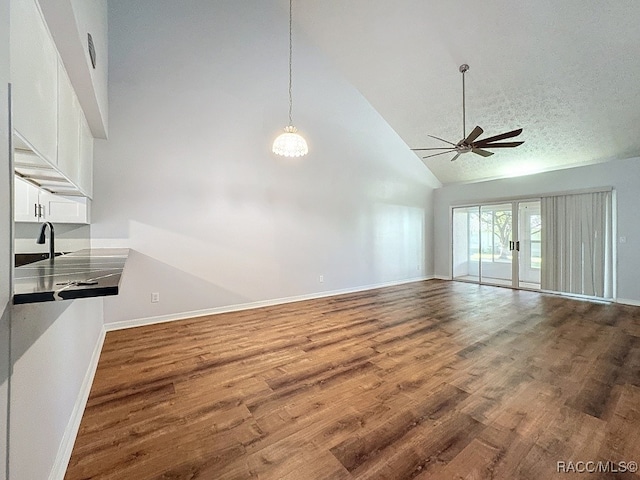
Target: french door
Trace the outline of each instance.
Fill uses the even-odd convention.
[[[479,283],[519,288],[540,289],[541,246],[541,229],[540,200],[527,200],[493,204],[485,204],[453,208],[452,230],[452,273],[454,279]]]

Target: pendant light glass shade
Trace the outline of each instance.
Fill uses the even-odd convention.
[[[296,127],[290,125],[285,128],[285,133],[280,134],[274,141],[272,149],[275,154],[287,157],[300,157],[306,155],[308,152],[308,147],[305,140],[297,131]]]
[[[273,153],[281,156],[290,157],[300,157],[308,154],[308,147],[306,141],[301,135],[297,133],[297,129],[292,124],[292,108],[293,104],[292,97],[292,11],[292,0],[290,0],[289,23],[289,113],[289,125],[284,128],[285,132],[279,135],[274,141],[272,149]]]

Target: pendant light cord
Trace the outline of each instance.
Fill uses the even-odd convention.
[[[290,0],[289,31],[289,93],[289,125],[292,125],[292,64],[292,1],[294,0]]]
[[[292,40],[292,27],[293,21],[292,8],[293,0],[289,0],[289,88],[288,92],[289,96],[289,125],[284,129],[284,133],[280,134],[274,141],[272,149],[274,154],[289,157],[302,157],[308,153],[308,146],[305,140],[300,134],[296,133],[297,129],[293,126],[292,115],[292,107],[293,103],[292,96],[292,59],[293,55]]]

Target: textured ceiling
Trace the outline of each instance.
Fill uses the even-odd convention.
[[[525,140],[519,148],[495,150],[493,157],[485,158],[469,153],[451,163],[451,154],[423,160],[443,184],[507,177],[631,157],[640,155],[640,0],[493,0],[489,2],[453,0],[295,0],[294,5],[294,26],[321,50],[411,147],[439,147],[444,145],[426,135],[430,134],[456,142],[462,138],[461,75],[457,69],[462,62],[471,65],[466,77],[467,133],[477,124],[490,136],[521,127],[525,130],[516,140]]]

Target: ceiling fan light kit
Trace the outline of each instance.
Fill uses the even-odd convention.
[[[477,140],[484,132],[480,126],[476,126],[467,137],[466,132],[465,76],[465,74],[469,69],[469,65],[463,64],[458,68],[462,76],[462,110],[463,134],[462,139],[457,144],[432,135],[427,136],[451,145],[447,147],[421,148],[412,149],[412,151],[424,151],[445,150],[421,157],[425,159],[436,156],[456,152],[451,161],[455,161],[463,154],[471,152],[486,158],[494,153],[485,149],[502,148],[511,148],[516,147],[524,143],[523,141],[495,143],[500,141],[518,136],[522,133],[522,128],[483,139]]]

